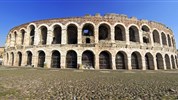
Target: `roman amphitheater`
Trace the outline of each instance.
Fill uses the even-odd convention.
[[[36,21],[24,24],[17,26],[10,30],[8,34],[5,46],[4,56],[4,60],[3,64],[6,66],[25,66],[32,67],[55,68],[59,68],[64,69],[68,68],[91,69],[111,69],[116,70],[125,69],[130,70],[134,69],[147,70],[156,70],[177,69],[177,61],[176,48],[174,36],[173,32],[169,28],[162,24],[157,22],[145,20],[139,20],[134,17],[129,18],[125,15],[117,14],[107,14],[103,16],[97,14],[93,16],[87,15],[80,17],[60,18]]]

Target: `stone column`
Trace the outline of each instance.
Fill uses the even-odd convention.
[[[139,32],[139,42],[142,47],[143,45],[143,35],[141,34],[143,34],[141,30],[137,31]]]
[[[34,38],[34,45],[39,45],[40,39],[40,30],[35,29]]]
[[[62,29],[62,31],[61,35],[62,39],[61,44],[67,44],[67,30],[66,29]]]
[[[77,37],[78,41],[78,44],[82,44],[82,29],[80,28],[78,28],[78,39]]]
[[[15,45],[15,39],[14,35],[11,35],[11,38],[10,47],[14,47]]]
[[[46,65],[47,64],[46,68],[51,68],[51,57],[48,55],[46,55],[45,60]],[[45,66],[44,65],[44,67],[45,67]]]
[[[23,54],[22,55],[22,64],[20,65],[24,66],[27,65],[27,54],[25,53]]]
[[[129,30],[127,28],[126,30],[126,45],[130,45],[129,34]]]
[[[95,44],[99,44],[98,43],[99,39],[98,41],[99,37],[99,32],[97,27],[95,27],[94,30],[95,42]]]
[[[65,69],[66,67],[66,56],[65,55],[61,55],[61,65],[60,63],[61,69]]]
[[[32,59],[32,65],[34,65],[34,67],[38,67],[38,54],[34,53],[36,54],[33,54]]]
[[[99,54],[97,52],[95,55],[95,69],[98,69],[96,70],[100,69],[99,66]]]
[[[47,45],[51,45],[53,40],[53,32],[50,28],[47,33]]]
[[[149,32],[150,40],[152,48],[154,45],[153,36],[154,35],[150,33],[152,32]]]
[[[161,34],[159,32],[160,42],[161,47],[163,47]]]
[[[127,60],[128,58],[128,70],[132,70],[131,61],[131,56],[129,54]]]
[[[154,70],[157,70],[158,68],[157,63],[156,56],[153,58]]]
[[[82,56],[81,55],[77,55],[77,66],[79,67],[80,65],[80,69],[83,69],[82,65],[81,67],[82,63]]]
[[[115,27],[111,27],[111,43],[115,43],[115,38],[114,35],[115,37],[114,31],[115,33],[114,28]]]
[[[112,64],[112,69],[115,70],[116,70],[116,66],[115,57],[116,56],[112,57],[112,62],[111,60]]]
[[[165,58],[163,56],[163,69],[166,70],[167,69],[166,66]]]
[[[146,70],[146,63],[144,55],[141,59],[143,60],[141,60],[142,64],[142,70]]]
[[[171,56],[169,56],[170,68],[171,69],[173,69],[172,63]]]

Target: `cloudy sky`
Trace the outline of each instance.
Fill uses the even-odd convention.
[[[166,25],[167,27],[171,28],[174,33],[178,48],[178,1],[174,0],[107,0],[63,0],[10,0],[0,0],[0,46],[4,46],[5,40],[8,33],[10,29],[21,24],[37,20],[53,18],[57,18],[75,16],[84,16],[85,14],[89,14],[94,15],[95,13],[99,13],[103,15],[107,13],[112,13],[125,14],[129,17],[135,16],[139,19],[145,19],[162,23]]]

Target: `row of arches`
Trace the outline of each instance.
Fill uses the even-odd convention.
[[[156,65],[157,67],[157,69],[165,69],[164,66],[166,66],[166,69],[175,69],[177,68],[177,58],[172,55],[169,58],[168,54],[165,54],[165,56],[161,56],[163,55],[159,53],[156,54],[156,61],[154,64],[154,56],[150,53],[149,52],[144,55],[144,57],[142,57],[142,55],[138,52],[136,51],[131,54],[131,58],[130,60],[132,69],[143,69],[143,65],[144,65],[145,65],[146,69],[150,70],[154,70]],[[115,65],[116,69],[129,69],[128,66],[129,59],[128,58],[128,53],[127,55],[124,51],[120,51],[115,55],[115,59],[113,59],[110,52],[106,51],[102,51],[99,55],[99,68],[102,69],[113,69],[113,60],[115,60]],[[81,57],[82,62],[82,66],[85,68],[95,68],[96,62],[96,55],[91,51],[87,50],[82,53],[82,59]],[[78,57],[77,53],[73,50],[68,50],[65,58],[66,64],[66,68],[77,68],[79,67],[77,59]],[[52,52],[51,59],[51,63],[50,67],[55,68],[61,68],[61,54],[59,51],[55,50]],[[37,66],[40,67],[45,67],[45,62],[46,56],[45,52],[40,50],[39,52],[38,50],[38,62]],[[26,64],[29,65],[33,65],[32,60],[33,60],[33,56],[32,52],[28,51],[26,52],[27,56],[27,59]],[[14,54],[13,52],[9,55],[8,53],[7,56],[7,64],[10,60],[11,65],[14,66]],[[22,64],[22,54],[23,53],[19,52],[17,54],[16,62],[18,62],[18,66],[21,66]],[[143,62],[142,62],[143,60],[145,64],[143,64]],[[9,57],[10,55],[10,59]]]
[[[82,34],[82,37],[88,37],[83,41],[88,41],[82,43],[91,43],[90,37],[98,38],[99,42],[101,40],[111,40],[112,34],[114,35],[114,40],[117,41],[124,41],[128,40],[125,38],[129,38],[129,41],[132,42],[136,42],[151,43],[151,42],[169,46],[174,46],[175,42],[174,38],[168,34],[165,34],[165,32],[160,32],[156,29],[153,29],[153,32],[148,25],[142,25],[140,29],[139,28],[137,25],[131,25],[127,28],[122,24],[116,24],[113,29],[112,28],[112,27],[109,23],[105,22],[106,23],[101,23],[98,27],[97,29],[93,23],[89,22],[83,25],[80,33],[79,27],[76,23],[72,23],[67,25],[66,30],[65,32],[62,32],[66,29],[61,25],[59,24],[53,25],[52,29],[50,28],[46,25],[42,25],[38,28],[37,29],[35,25],[30,25],[28,29],[21,29],[19,34],[17,34],[17,31],[15,31],[11,34],[9,34],[9,38],[8,39],[11,44],[10,40],[16,42],[13,44],[17,44],[17,40],[21,40],[21,43],[18,44],[24,44],[24,40],[25,38],[29,39],[29,46],[30,45],[34,45],[35,38],[38,34],[39,39],[39,43],[37,44],[46,45],[47,43],[48,34],[51,33],[48,31],[52,31],[51,45],[52,44],[61,44],[62,42],[63,35],[66,34],[67,37],[66,42],[68,44],[77,44],[78,42],[78,38],[79,34]],[[130,37],[127,37],[127,29],[128,31],[128,36]],[[96,30],[98,30],[98,33],[96,33],[95,29]],[[18,36],[21,39],[17,39]],[[141,35],[139,34],[142,34],[142,37],[140,37]],[[97,36],[96,34],[98,34],[98,37],[95,36]],[[95,41],[92,42],[95,43]],[[114,31],[111,30],[113,30],[114,28]]]

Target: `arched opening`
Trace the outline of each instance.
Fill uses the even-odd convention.
[[[92,24],[86,23],[88,24],[85,24],[82,30],[83,36],[94,36],[94,26]]]
[[[9,59],[9,54],[7,52],[6,64],[7,65],[8,65]]]
[[[131,42],[139,42],[139,32],[137,27],[133,26],[132,25],[129,29],[129,38]]]
[[[67,38],[68,44],[77,44],[78,40],[77,42],[78,33],[77,26],[73,24],[70,24],[67,28]]]
[[[11,65],[14,66],[14,53],[12,51],[11,56]]]
[[[116,26],[115,27],[115,40],[124,41],[125,41],[125,29],[122,25],[118,25]]]
[[[165,58],[166,68],[169,69],[171,69],[170,63],[170,59],[168,55],[166,53]]]
[[[171,46],[171,39],[169,35],[167,35],[168,39],[168,44],[170,48]]]
[[[131,63],[132,69],[141,69],[142,64],[141,63],[142,61],[140,53],[136,52],[133,52],[131,56]]]
[[[25,34],[25,30],[21,30],[21,43],[23,46],[24,42]]]
[[[45,55],[44,51],[39,51],[38,60],[38,67],[44,67],[45,59]]]
[[[145,32],[149,32],[150,30],[148,26],[144,25],[142,27],[142,31]]]
[[[164,69],[163,58],[161,54],[159,53],[157,53],[156,56],[157,68],[160,69]]]
[[[127,56],[125,52],[121,52],[121,51],[117,53],[116,56],[115,61],[116,59],[115,63],[116,61],[116,69],[126,69],[127,65]]]
[[[99,27],[99,40],[110,40],[111,38],[110,33],[110,29],[109,25],[105,24],[101,24]]]
[[[51,63],[51,67],[54,68],[60,68],[60,59],[61,57],[59,52],[58,51],[54,51],[52,54],[52,56],[51,61],[52,59]]]
[[[174,56],[173,55],[171,56],[172,68],[175,69],[176,69],[175,64]]]
[[[32,63],[32,54],[29,50],[27,53],[27,65],[30,65],[31,67]]]
[[[163,45],[167,45],[166,37],[164,33],[162,31],[161,35],[162,39],[162,43]]]
[[[154,64],[153,57],[151,53],[146,53],[145,57],[145,61],[146,69],[150,69],[153,70],[154,68]]]
[[[61,44],[61,30],[62,30],[60,26],[56,25],[54,28],[53,33],[53,39],[52,44]]]
[[[14,32],[14,39],[15,37],[14,43],[16,46],[17,42],[17,32]]]
[[[143,43],[149,43],[149,38],[147,37],[143,37]]]
[[[160,38],[159,34],[157,30],[154,30],[153,33],[153,39],[154,43],[160,43]]]
[[[22,53],[20,52],[18,52],[18,66],[21,66],[22,60]]]
[[[30,45],[34,45],[34,40],[35,32],[35,28],[32,24],[30,27]]]
[[[77,53],[74,51],[72,50],[67,52],[66,61],[67,68],[77,68]]]
[[[91,43],[90,38],[86,38],[86,43],[90,43],[90,41]]]
[[[85,51],[84,53],[83,51],[82,58],[82,63],[83,67],[88,68],[88,69],[95,68],[94,65],[94,56],[93,52],[89,51]]]
[[[109,53],[105,51],[102,51],[99,55],[99,63],[100,69],[111,69],[112,68],[111,65],[111,58]]]
[[[48,32],[47,27],[43,26],[41,28],[41,35],[40,44],[45,45],[47,42],[47,30]]]

